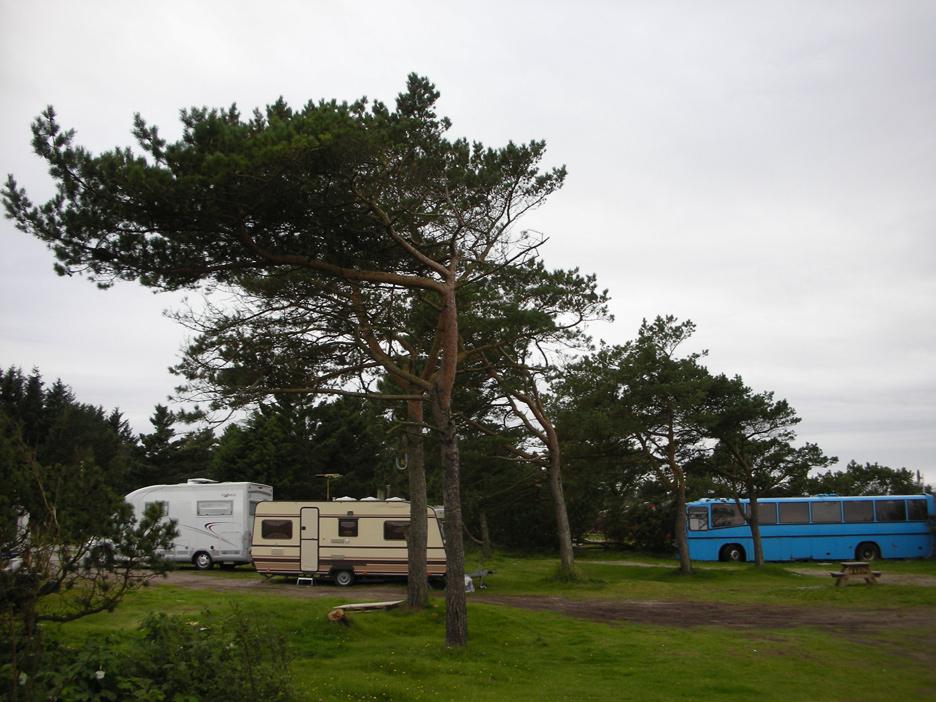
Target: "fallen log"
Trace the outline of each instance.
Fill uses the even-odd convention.
[[[350,612],[362,612],[388,610],[400,606],[405,600],[399,600],[393,601],[369,603],[361,603],[345,604],[334,607],[327,615],[328,619],[333,622],[339,622],[348,626],[347,614]]]

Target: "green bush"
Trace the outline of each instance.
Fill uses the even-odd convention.
[[[133,699],[143,702],[218,702],[249,698],[274,702],[290,700],[289,659],[283,636],[268,625],[232,606],[225,614],[216,614],[207,610],[196,616],[149,615],[142,623],[139,636],[130,641],[89,641],[79,650],[51,644],[44,651],[42,668],[33,681],[24,678],[17,681],[17,698],[24,700],[55,700],[61,702],[90,702]]]
[[[170,700],[186,696],[205,702],[247,698],[275,701],[289,699],[288,656],[283,636],[270,627],[248,616],[236,606],[229,613],[219,616],[206,611],[196,618],[157,614],[149,616],[142,624],[144,635],[139,662],[145,677],[156,681]]]

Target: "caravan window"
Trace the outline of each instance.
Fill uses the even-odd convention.
[[[233,501],[227,500],[228,501],[217,500],[213,501],[197,501],[197,516],[225,516],[233,514]]]
[[[281,539],[286,540],[292,539],[293,535],[293,521],[289,519],[264,519],[261,523],[261,535],[263,539],[277,540]]]
[[[358,518],[340,518],[338,522],[338,533],[339,537],[358,537]]]
[[[384,540],[398,540],[405,541],[409,525],[409,521],[388,521],[390,520],[384,522]]]

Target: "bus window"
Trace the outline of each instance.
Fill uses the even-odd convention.
[[[712,511],[712,528],[738,526],[746,523],[743,517],[735,504],[713,504],[711,509]]]
[[[704,507],[690,507],[688,510],[688,525],[690,531],[703,531],[708,529],[708,510]]]
[[[877,521],[882,522],[906,521],[906,509],[904,500],[879,500],[875,502],[875,509]]]
[[[922,499],[912,499],[907,501],[908,513],[908,521],[926,521],[927,517],[927,508],[926,501]]]
[[[860,501],[846,501],[843,503],[844,511],[844,518],[846,523],[867,523],[873,521],[873,510],[872,501],[868,500],[862,500]]]
[[[758,523],[761,525],[770,525],[777,524],[777,514],[776,503],[764,503],[760,502],[756,504],[758,516]],[[750,505],[746,505],[746,512],[750,513]]]
[[[785,503],[779,503],[779,520],[781,524],[809,523],[809,504],[806,502],[787,502]]]
[[[842,522],[840,502],[835,501],[812,502],[812,523],[837,523]]]

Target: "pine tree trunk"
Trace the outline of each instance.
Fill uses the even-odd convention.
[[[493,551],[486,511],[482,508],[479,515],[480,521],[481,544],[482,552],[482,557],[485,562],[489,561],[493,555]]]
[[[412,608],[422,608],[428,606],[427,545],[428,524],[427,517],[427,497],[422,426],[423,422],[423,403],[419,400],[411,400],[407,402],[406,451],[406,462],[409,482],[410,524],[407,538],[408,568],[407,605]]]
[[[442,312],[442,352],[441,365],[431,396],[434,421],[440,435],[440,446],[443,471],[443,495],[447,569],[446,582],[446,645],[450,647],[465,647],[468,639],[463,536],[463,523],[460,492],[460,464],[456,429],[452,409],[452,400],[458,356],[458,323],[455,290],[455,280],[454,275],[447,283]]]
[[[549,481],[555,516],[560,559],[559,577],[565,579],[572,579],[576,577],[574,562],[574,553],[570,528],[561,477],[561,455],[557,436],[552,426],[548,424],[546,434],[548,439],[549,461]]]
[[[749,525],[751,530],[754,550],[754,560],[756,566],[762,566],[764,562],[763,550],[759,522],[759,515],[757,511],[757,499],[755,495],[751,494],[749,503],[750,511],[750,523]]]
[[[677,510],[675,526],[680,565],[679,572],[686,575],[692,574],[692,567],[688,547],[688,542],[686,534],[686,501],[685,476],[681,468],[675,465],[671,465],[676,486]]]
[[[441,436],[441,453],[444,472],[444,525],[447,568],[446,581],[446,645],[451,647],[467,645],[467,616],[465,586],[464,578],[465,574],[462,513],[461,508],[459,476],[459,458],[457,438],[451,413],[434,402],[433,410]]]

